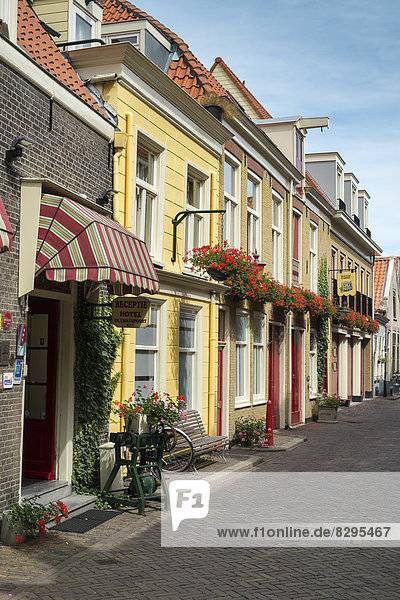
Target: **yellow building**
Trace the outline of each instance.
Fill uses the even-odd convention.
[[[201,212],[218,209],[218,174],[223,145],[231,136],[230,131],[179,87],[151,61],[127,41],[98,47],[70,51],[70,59],[82,78],[96,85],[105,101],[117,111],[119,132],[115,135],[114,172],[114,218],[146,242],[160,281],[160,294],[151,298],[151,321],[149,327],[142,329],[126,329],[119,362],[115,367],[123,372],[116,394],[118,399],[127,399],[137,387],[168,391],[171,395],[184,394],[189,408],[198,409],[209,432],[214,432],[216,422],[217,344],[218,313],[215,299],[216,293],[225,290],[224,286],[204,278],[194,276],[182,260],[185,253],[194,247],[216,242],[220,215]],[[183,221],[174,227],[173,220],[181,211],[189,211]],[[176,235],[176,248],[174,252],[174,235]]]

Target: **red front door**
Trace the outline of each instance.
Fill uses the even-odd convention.
[[[223,405],[223,352],[224,348],[219,346],[218,349],[218,374],[217,397],[217,435],[222,435],[222,427]]]
[[[302,373],[301,369],[302,365],[302,333],[298,330],[293,330],[292,333],[292,407],[291,422],[293,426],[301,422],[301,401],[302,379]]]
[[[338,334],[333,332],[332,337],[332,361],[331,366],[332,364],[331,375],[331,388],[332,394],[337,395],[338,393]]]
[[[351,337],[348,341],[348,371],[347,376],[348,386],[348,390],[347,399],[351,400],[352,398],[353,380],[353,348],[352,339]]]
[[[364,382],[365,384],[365,379],[364,375],[365,375],[364,371],[365,355],[365,346],[363,340],[361,343],[361,363],[360,384],[360,394],[362,398],[364,397],[365,389]]]
[[[54,479],[54,452],[55,408],[57,361],[58,321],[58,301],[46,299],[31,298],[29,302],[27,352],[28,374],[25,389],[25,408],[23,458],[23,475],[28,478],[47,479]]]
[[[268,398],[272,401],[273,417],[273,428],[277,430],[280,426],[279,404],[280,398],[280,371],[279,348],[280,339],[279,332],[279,327],[274,325],[269,325],[269,377]]]

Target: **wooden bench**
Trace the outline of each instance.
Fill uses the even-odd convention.
[[[226,462],[224,451],[229,442],[228,436],[211,436],[207,435],[205,428],[199,413],[195,410],[189,410],[187,413],[187,419],[174,423],[174,426],[184,432],[188,437],[193,447],[194,458],[192,466],[195,470],[195,464],[196,458],[208,454],[215,452],[222,458],[223,462]]]

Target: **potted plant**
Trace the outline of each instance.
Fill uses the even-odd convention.
[[[121,403],[115,403],[113,413],[122,416],[125,420],[127,430],[137,433],[147,433],[156,427],[159,423],[164,423],[169,425],[186,418],[186,403],[183,395],[173,398],[166,392],[156,392],[152,390],[147,391],[147,386],[143,386],[143,391],[139,388],[125,401]]]
[[[337,410],[339,405],[341,405],[341,400],[338,396],[324,392],[317,395],[318,413],[318,421],[326,423],[337,423]]]
[[[29,536],[40,535],[45,536],[47,531],[47,524],[52,521],[59,523],[62,517],[68,518],[68,510],[65,504],[61,501],[51,502],[46,505],[40,503],[37,497],[31,498],[23,498],[20,504],[13,505],[10,510],[4,512],[2,517],[1,540],[5,545],[16,545],[26,540]]]
[[[253,415],[246,417],[241,416],[235,421],[235,431],[233,441],[243,446],[258,446],[262,445],[266,437],[266,428],[265,419],[256,417]]]

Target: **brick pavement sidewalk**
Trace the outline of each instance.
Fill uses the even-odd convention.
[[[145,517],[140,517],[135,510],[124,509],[119,516],[82,535],[50,532],[47,538],[31,540],[28,544],[14,548],[0,546],[0,600],[14,598],[21,600],[68,600],[97,598],[107,600],[197,599],[236,598],[284,600],[393,600],[398,597],[399,581],[396,566],[400,558],[400,548],[335,549],[244,549],[160,548],[159,511],[148,509]],[[281,434],[285,436],[307,435],[309,441],[291,451],[265,455],[264,460],[256,469],[281,470],[343,470],[400,470],[398,433],[400,421],[400,399],[376,399],[340,411],[338,425],[312,423]]]
[[[150,524],[159,521],[159,505],[156,501],[146,507],[146,516],[139,516],[136,509],[128,508],[121,508],[121,514],[84,534],[61,532],[49,530],[45,538],[34,538],[20,546],[12,547],[5,546],[0,543],[0,599],[9,598],[11,593],[15,598],[15,589],[25,585],[37,576],[48,577],[60,567],[80,559],[89,549],[94,552],[105,544],[106,540],[108,545],[111,540],[120,541],[127,531],[137,533],[147,528]],[[201,466],[209,472],[232,471],[239,471],[248,470],[262,462],[263,457],[254,453],[237,455],[228,452],[226,458],[227,462],[223,463],[218,459],[203,462]]]
[[[44,538],[33,538],[21,546],[11,547],[0,544],[0,600],[7,599],[11,597],[21,597],[16,592],[23,589],[26,585],[39,577],[46,581],[51,580],[60,568],[67,564],[71,566],[82,561],[88,552],[94,553],[105,546],[121,540],[126,535],[127,531],[136,533],[141,532],[159,519],[159,506],[154,501],[146,510],[146,514],[142,516],[138,515],[137,510],[130,508],[121,508],[121,514],[110,520],[83,534],[61,532],[49,530]]]

